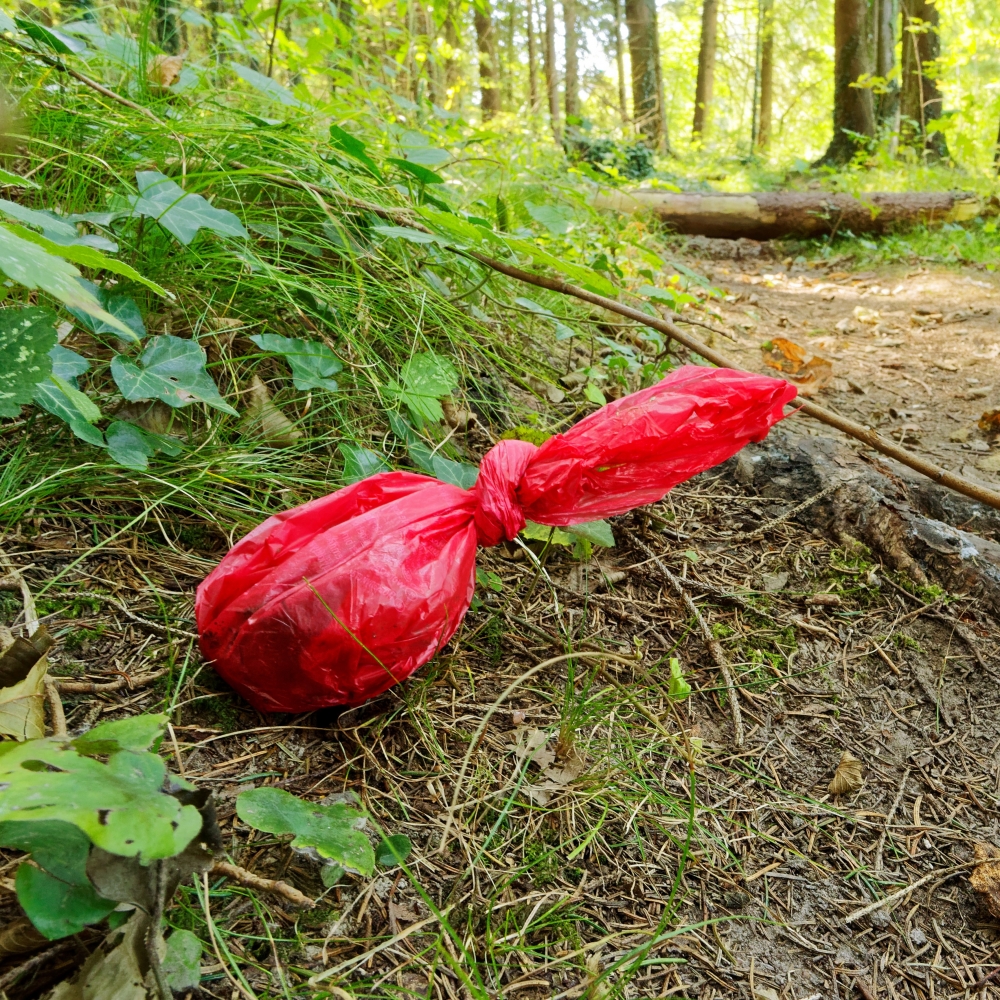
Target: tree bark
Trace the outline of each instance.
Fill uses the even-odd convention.
[[[850,161],[860,149],[864,139],[875,135],[874,106],[871,89],[851,86],[864,74],[870,72],[868,9],[867,0],[835,0],[835,73],[833,137],[826,152],[816,165],[841,165]]]
[[[481,96],[480,106],[483,120],[488,120],[501,110],[501,98],[496,69],[496,42],[494,26],[488,0],[479,0],[474,13],[474,20],[479,56],[479,80]]]
[[[618,97],[620,116],[623,125],[629,121],[628,112],[624,62],[624,50],[622,33],[621,0],[613,0],[613,25],[618,88]]]
[[[899,110],[899,88],[898,81],[888,79],[895,67],[895,51],[897,28],[899,17],[899,0],[875,0],[875,75],[885,81],[881,93],[874,94],[875,115],[877,125],[890,131],[896,131],[896,122]]]
[[[763,240],[791,236],[812,237],[849,229],[855,233],[883,233],[899,227],[921,223],[964,222],[976,217],[982,206],[977,196],[958,193],[876,193],[865,195],[863,201],[844,193],[804,192],[771,192],[743,194],[678,194],[663,192],[627,192],[606,190],[594,200],[595,207],[627,212],[648,211],[679,233],[731,239],[744,238]]]
[[[697,140],[703,136],[709,123],[714,90],[714,80],[717,45],[717,28],[719,0],[704,0],[702,11],[702,21],[695,101],[694,119],[692,128],[693,138]]]
[[[761,58],[760,69],[759,113],[756,146],[757,152],[766,152],[771,139],[773,107],[773,85],[774,21],[773,0],[761,0],[760,9]]]
[[[652,148],[664,151],[667,145],[667,137],[659,53],[656,7],[655,0],[625,0],[625,9],[629,38],[633,99],[633,118],[637,127]]]
[[[936,83],[936,62],[940,55],[939,12],[936,4],[925,0],[902,0],[903,26],[900,142],[915,149],[928,159],[946,159],[948,155],[947,143],[943,133],[931,130],[931,124],[941,118],[943,96]]]
[[[556,144],[561,146],[562,138],[562,132],[560,122],[560,112],[558,96],[558,77],[556,57],[555,26],[555,13],[554,0],[544,0],[545,25],[544,70],[551,127]]]
[[[567,125],[571,117],[579,117],[580,112],[579,101],[578,38],[576,0],[562,0],[564,16],[565,58],[564,100]]]
[[[538,113],[539,106],[537,40],[535,25],[535,5],[534,0],[529,0],[526,14],[527,18],[526,25],[529,71],[529,104],[530,112],[534,115]]]

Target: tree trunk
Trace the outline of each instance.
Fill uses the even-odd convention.
[[[502,109],[496,69],[496,41],[493,21],[487,0],[481,0],[475,8],[474,19],[479,55],[479,78],[481,97],[480,103],[482,118],[486,120],[491,118]]]
[[[565,49],[565,69],[564,92],[565,111],[568,125],[571,117],[580,117],[579,99],[578,52],[577,17],[576,0],[562,0],[564,15]]]
[[[883,233],[897,227],[922,223],[962,222],[977,217],[982,206],[977,196],[951,193],[870,193],[862,201],[844,193],[804,192],[773,192],[742,194],[714,194],[609,191],[595,199],[595,207],[627,212],[647,211],[679,233],[732,239],[743,238],[763,240],[792,236],[814,237],[848,229],[855,233]]]
[[[854,136],[873,137],[875,133],[874,107],[871,89],[851,86],[865,73],[870,71],[867,0],[835,0],[835,80],[833,126],[833,137],[826,152],[816,165],[841,165],[850,161],[859,150],[859,140]]]
[[[944,159],[948,157],[947,143],[943,133],[931,130],[931,124],[941,118],[943,96],[936,83],[937,61],[940,55],[939,12],[936,4],[925,0],[902,0],[903,17],[902,76],[900,142],[916,149],[927,159]]]
[[[505,22],[506,27],[503,52],[501,57],[498,61],[501,78],[503,82],[503,101],[506,107],[513,107],[515,103],[513,66],[520,62],[515,49],[516,13],[516,5],[514,0],[508,0],[507,15]]]
[[[702,11],[701,39],[700,43],[692,136],[696,140],[702,137],[706,130],[709,122],[714,89],[714,80],[717,45],[717,28],[719,0],[704,0]]]
[[[535,7],[534,0],[529,0],[526,14],[527,18],[526,27],[529,70],[529,107],[532,115],[537,114],[539,109],[538,67],[537,50],[537,38],[535,28]]]
[[[771,139],[773,106],[773,80],[774,22],[773,0],[761,0],[760,9],[761,58],[760,65],[759,112],[756,145],[757,152],[766,152]]]
[[[998,174],[1000,174],[1000,130],[998,130],[998,135],[996,149],[994,159],[995,164]]]
[[[613,25],[618,91],[618,97],[620,116],[623,125],[629,121],[628,115],[627,98],[624,63],[624,52],[622,32],[621,7],[621,0],[613,0]]]
[[[650,147],[662,151],[666,149],[667,141],[659,51],[655,0],[625,0],[626,21],[629,35],[629,48],[631,64],[633,100],[633,117],[636,125]]]
[[[180,50],[180,36],[176,16],[167,0],[154,0],[154,13],[157,42],[162,50],[169,54],[177,54]]]
[[[889,131],[896,131],[899,108],[899,86],[897,80],[888,80],[895,67],[896,26],[899,19],[899,0],[875,0],[875,76],[887,81],[881,88],[883,92],[874,94],[875,115],[877,125]]]
[[[555,15],[554,0],[544,0],[545,29],[544,68],[551,129],[557,145],[561,145],[562,135],[558,94],[558,80],[556,56],[555,29]]]

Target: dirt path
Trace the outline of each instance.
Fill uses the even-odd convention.
[[[832,377],[818,393],[820,399],[956,473],[996,486],[1000,469],[1000,451],[992,450],[996,436],[978,429],[983,414],[1000,408],[1000,279],[985,271],[894,267],[860,273],[800,266],[786,267],[776,262],[709,262],[700,264],[716,284],[729,293],[720,311],[737,343],[719,345],[752,369],[762,370],[760,344],[778,337],[794,341],[811,353],[832,361]]]

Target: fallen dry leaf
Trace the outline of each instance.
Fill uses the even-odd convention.
[[[813,354],[793,341],[778,337],[762,345],[763,360],[765,364],[780,371],[798,385],[802,394],[808,395],[823,387],[833,376],[832,363],[827,359]]]
[[[828,791],[834,795],[841,795],[856,792],[863,785],[863,763],[849,751],[844,750],[834,776],[828,787]]]
[[[268,442],[282,447],[291,445],[302,437],[302,431],[295,427],[292,422],[272,401],[266,386],[258,376],[254,376],[249,391],[250,401],[246,411],[246,423]]]
[[[166,90],[179,80],[184,60],[184,55],[177,55],[157,54],[149,62],[147,73],[148,81],[154,90]]]
[[[563,586],[579,594],[583,595],[596,592],[623,581],[626,577],[625,572],[611,567],[602,567],[598,562],[594,561],[588,564],[580,563],[575,564],[562,582]]]
[[[988,842],[976,842],[974,846],[974,858],[976,866],[969,877],[970,884],[978,896],[979,901],[992,916],[1000,919],[1000,849]]]
[[[983,432],[989,434],[1000,434],[1000,409],[993,409],[983,413],[978,422],[978,428]]]

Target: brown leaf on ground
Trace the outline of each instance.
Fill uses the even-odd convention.
[[[977,842],[974,846],[974,857],[976,866],[969,877],[970,884],[976,893],[979,901],[992,916],[1000,919],[1000,848],[988,842]]]
[[[813,354],[798,344],[785,338],[777,337],[761,346],[764,364],[780,371],[800,387],[800,392],[807,395],[823,387],[832,378],[833,372],[832,363],[827,359]]]
[[[249,391],[250,402],[246,412],[247,424],[268,442],[282,447],[291,445],[302,437],[302,431],[295,427],[292,422],[273,402],[266,386],[258,376],[254,376]]]
[[[981,416],[978,422],[978,428],[984,433],[993,435],[1000,434],[1000,409],[995,409],[984,412]]]
[[[148,80],[154,90],[166,90],[179,80],[185,56],[179,55],[156,54],[149,62],[147,73]]]
[[[828,787],[828,791],[834,795],[850,794],[857,791],[863,785],[863,763],[849,751],[844,750],[834,776]]]

